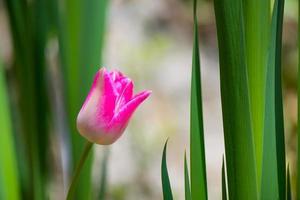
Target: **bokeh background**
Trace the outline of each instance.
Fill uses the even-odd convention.
[[[185,150],[189,153],[189,105],[193,33],[192,2],[188,0],[110,0],[105,13],[105,28],[102,45],[98,40],[92,40],[92,44],[102,46],[101,65],[111,69],[118,69],[134,80],[136,92],[145,89],[151,89],[153,92],[150,99],[145,102],[137,111],[124,135],[114,144],[108,147],[98,145],[94,147],[95,152],[92,166],[92,177],[95,191],[100,188],[101,172],[103,168],[103,157],[108,154],[107,165],[107,190],[105,199],[120,200],[151,200],[162,199],[160,172],[161,159],[164,142],[169,138],[168,155],[168,168],[175,199],[184,199],[183,159]],[[198,7],[202,81],[205,139],[209,199],[221,199],[221,170],[222,156],[224,152],[218,59],[218,52],[213,0],[200,0]],[[61,45],[58,34],[53,32],[46,41],[44,50],[47,88],[47,96],[51,113],[49,122],[50,130],[47,145],[51,171],[51,176],[47,189],[50,199],[63,199],[69,183],[68,179],[71,169],[71,154],[68,147],[72,144],[69,134],[77,134],[68,127],[68,114],[65,97],[64,77],[60,69],[62,65],[59,58]],[[298,49],[297,40],[297,27],[298,5],[296,0],[286,0],[285,10],[283,40],[283,61],[284,99],[287,158],[292,168],[292,173],[295,177],[296,142],[297,100],[296,94]],[[18,90],[13,87],[14,81],[13,67],[16,57],[14,49],[9,13],[5,2],[0,1],[0,49],[9,95],[9,104],[13,107]],[[96,16],[91,15],[83,24],[100,25],[93,22]],[[87,80],[80,83],[90,87],[92,76]],[[12,125],[16,120],[17,114],[12,114]],[[81,56],[81,52],[75,52],[71,57]],[[91,73],[95,73],[100,65],[93,69]],[[103,11],[99,6],[99,13]],[[93,8],[96,12],[98,7]]]

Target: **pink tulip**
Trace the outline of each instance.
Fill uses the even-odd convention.
[[[90,91],[77,117],[77,128],[81,135],[91,142],[103,145],[108,145],[114,143],[122,134],[127,126],[132,115],[138,106],[150,95],[151,91],[143,91],[133,96],[133,81],[118,71],[112,71],[110,72],[104,68],[101,68],[96,74]]]

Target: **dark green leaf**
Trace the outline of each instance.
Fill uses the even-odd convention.
[[[283,118],[281,83],[281,43],[282,27],[284,0],[276,0],[274,6],[271,27],[271,32],[267,65],[266,80],[266,90],[265,111],[263,157],[262,169],[261,192],[260,197],[263,199],[285,199],[286,190],[285,169],[285,150],[284,141]]]
[[[22,188],[22,193],[25,199],[46,199],[46,187],[49,168],[47,156],[49,152],[49,129],[48,125],[49,113],[49,106],[47,89],[45,55],[45,49],[48,23],[47,22],[46,1],[42,0],[24,1],[18,0],[10,1],[5,1],[7,7],[12,37],[14,58],[11,70],[12,76],[15,82],[13,86],[18,96],[16,103],[13,107],[15,110],[17,122],[16,124],[20,124],[16,132],[16,146],[18,158],[17,159],[20,171],[20,180]]]
[[[292,196],[291,185],[290,173],[289,166],[288,164],[287,170],[287,174],[286,172],[287,178],[287,191],[285,192],[287,192],[286,196],[286,200],[292,200]]]
[[[191,186],[191,193],[192,199],[207,199],[207,190],[206,171],[205,150],[204,139],[202,102],[201,87],[201,81],[200,60],[199,47],[198,34],[197,9],[197,0],[194,0],[194,44],[193,51],[192,74],[191,88],[190,127],[190,148]]]
[[[189,172],[186,158],[186,154],[185,152],[184,159],[184,169],[185,185],[185,200],[191,200],[190,182],[189,177]]]
[[[161,170],[161,177],[163,192],[163,199],[166,200],[173,200],[172,190],[171,187],[168,172],[166,158],[166,154],[167,144],[168,140],[167,140],[164,146],[162,159]]]
[[[283,24],[284,4],[285,0],[277,0],[278,6],[276,37],[276,41],[275,68],[275,100],[276,132],[276,136],[277,158],[278,172],[279,191],[280,199],[284,200],[286,192],[286,166],[285,147],[284,124],[283,110],[282,89],[282,70],[281,65],[282,37]]]
[[[14,146],[12,127],[8,102],[6,87],[2,65],[0,63],[0,111],[1,109],[0,116],[0,174],[0,199],[9,199],[16,200],[20,199],[18,173],[16,157]]]
[[[93,0],[89,1],[79,0],[73,0],[71,1],[65,1],[61,14],[58,20],[58,29],[59,35],[60,53],[65,91],[69,128],[70,126],[70,132],[73,166],[74,166],[79,157],[84,144],[84,139],[77,133],[76,124],[76,117],[87,95],[95,73],[99,70],[101,62],[101,55],[105,30],[105,26],[106,12],[109,0]],[[90,155],[81,173],[79,184],[76,196],[79,199],[91,199],[91,178],[92,154]]]
[[[249,199],[253,200],[258,198],[257,190],[256,169],[255,157],[250,108],[248,83],[247,76],[247,64],[245,44],[245,38],[242,1],[238,0],[214,0],[215,11],[217,27],[219,50],[222,108],[226,159],[228,187],[228,195],[229,199]]]
[[[250,107],[252,123],[255,151],[256,164],[257,180],[261,180],[262,154],[263,139],[264,117],[265,91],[266,78],[265,74],[266,72],[266,68],[267,48],[269,39],[270,15],[270,7],[271,3],[270,0],[243,0],[243,4],[245,27],[246,50],[247,58],[247,68],[249,89],[250,101]],[[258,181],[258,186],[260,183]]]
[[[227,193],[226,178],[225,167],[224,162],[224,158],[223,156],[222,163],[222,200],[227,200]]]
[[[300,51],[298,50],[298,74],[297,91],[298,100],[297,105],[298,110],[297,123],[297,132],[298,142],[297,163],[297,191],[296,189],[297,200],[300,200]],[[300,48],[300,23],[298,23],[298,48],[299,50]],[[299,11],[298,14],[298,22],[300,22],[300,13]],[[298,0],[298,10],[300,11],[300,3]]]

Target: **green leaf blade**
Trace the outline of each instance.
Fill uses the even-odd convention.
[[[285,160],[284,129],[283,131],[283,116],[281,78],[281,47],[282,29],[284,0],[276,0],[274,6],[271,25],[271,34],[269,48],[269,53],[267,63],[265,97],[266,95],[265,104],[264,138],[263,149],[262,178],[261,183],[261,192],[260,197],[263,199],[279,199],[284,200],[286,195]]]
[[[163,199],[166,200],[173,200],[172,190],[171,187],[168,173],[166,157],[167,142],[168,142],[167,140],[164,146],[162,159],[161,170],[161,177],[163,192]]]
[[[242,1],[238,0],[214,0],[215,11],[217,27],[219,50],[221,89],[221,94],[223,117],[223,122],[225,146],[228,187],[228,199],[258,199],[256,173],[256,168],[254,146],[252,131],[252,125],[250,109],[247,73],[245,41]]]
[[[297,98],[298,96],[297,105],[297,142],[298,140],[297,148],[298,146],[297,155],[297,186],[296,190],[297,200],[300,200],[300,52],[298,49],[298,73],[297,90]],[[300,23],[298,23],[298,48],[299,50],[300,48]],[[298,22],[300,22],[300,13],[299,11],[298,14]],[[300,11],[300,4],[298,1],[298,10]]]
[[[286,200],[292,200],[292,196],[291,185],[291,180],[290,173],[289,164],[287,168],[287,174],[286,172],[287,178],[287,191],[285,192],[287,192],[286,196]]]
[[[59,17],[58,22],[58,27],[60,50],[60,54],[66,98],[68,121],[70,132],[72,159],[72,165],[75,166],[76,162],[79,158],[84,144],[84,139],[77,133],[76,124],[77,115],[87,95],[95,73],[99,70],[102,61],[101,57],[104,41],[106,16],[109,0],[93,0],[89,1],[77,0],[68,1],[63,2],[63,11]],[[79,181],[80,186],[76,192],[77,199],[91,199],[93,195],[91,190],[92,186],[91,174],[92,160],[93,154],[91,154],[88,159],[81,173]]]
[[[202,104],[201,83],[200,57],[199,51],[198,28],[197,15],[196,11],[197,7],[197,0],[194,0],[194,34],[193,55],[192,70],[191,93],[190,121],[190,156],[191,178],[191,193],[192,199],[207,199],[207,187],[206,172],[205,149],[204,139],[203,118]]]
[[[281,65],[282,59],[281,60],[282,54],[281,56],[282,46],[282,38],[283,22],[284,8],[285,0],[277,0],[278,6],[278,11],[276,35],[276,44],[275,67],[275,96],[276,130],[276,135],[277,157],[278,172],[279,191],[280,199],[284,200],[286,192],[286,164],[285,147],[284,124],[283,108],[282,89],[282,69]]]
[[[11,66],[12,72],[15,82],[12,87],[21,98],[17,98],[16,102],[14,106],[17,121],[20,125],[17,130],[16,144],[16,150],[18,158],[17,160],[20,173],[20,185],[22,189],[23,198],[32,199],[30,198],[41,199],[46,198],[46,188],[49,169],[47,156],[49,152],[49,132],[48,121],[50,113],[47,89],[46,72],[45,49],[47,37],[48,24],[47,17],[47,8],[45,0],[31,2],[23,1],[5,1],[8,13],[12,38],[14,58]]]
[[[245,27],[246,52],[247,56],[247,66],[248,80],[250,99],[250,107],[253,131],[256,166],[257,180],[261,179],[262,156],[263,140],[264,118],[265,91],[266,77],[265,75],[266,71],[266,66],[267,50],[269,38],[270,16],[270,7],[271,3],[270,0],[244,0],[243,4]],[[258,186],[260,183],[258,181]]]
[[[16,153],[15,153],[13,137],[12,126],[9,109],[5,80],[4,79],[3,68],[0,64],[0,111],[1,109],[0,116],[0,174],[0,199],[7,199],[16,200],[21,199],[20,196],[19,179],[18,174],[19,174],[17,166]]]
[[[189,172],[186,158],[186,154],[185,152],[184,159],[184,170],[185,186],[185,200],[191,200],[190,182],[189,177]]]
[[[225,166],[224,162],[224,158],[223,156],[222,163],[222,200],[227,200],[227,190],[226,179]]]

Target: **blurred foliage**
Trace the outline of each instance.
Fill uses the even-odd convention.
[[[13,45],[13,60],[11,68],[11,76],[13,80],[13,89],[16,93],[16,100],[12,107],[17,116],[19,127],[15,127],[15,136],[21,187],[22,198],[29,199],[48,199],[49,195],[47,187],[50,174],[50,141],[49,134],[53,125],[52,114],[49,105],[50,86],[48,80],[51,79],[49,65],[46,60],[46,48],[50,39],[58,38],[60,51],[62,78],[65,87],[64,94],[65,104],[67,108],[70,137],[72,142],[69,150],[72,154],[73,163],[77,162],[84,140],[76,132],[76,116],[86,95],[94,73],[99,69],[100,65],[103,42],[107,0],[95,1],[87,1],[79,0],[75,1],[37,0],[28,1],[24,0],[8,0],[4,2],[8,13]],[[85,199],[91,195],[91,160],[86,166],[80,182],[81,186],[76,190],[78,199]]]

